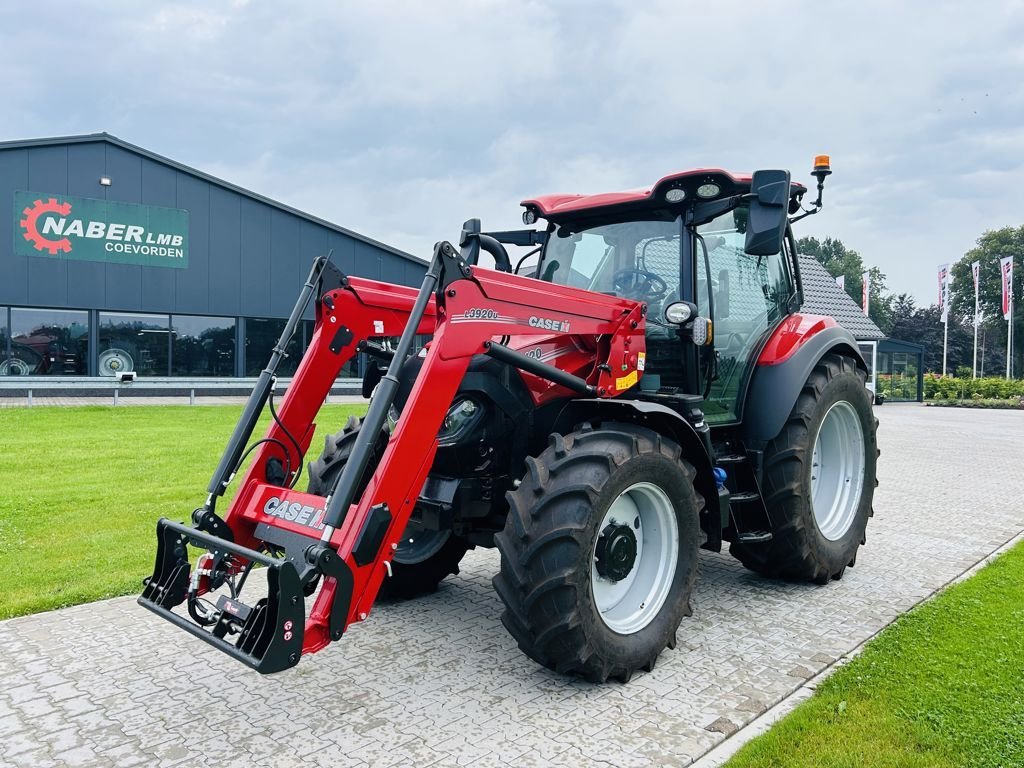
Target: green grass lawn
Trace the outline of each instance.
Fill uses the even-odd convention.
[[[241,410],[241,406],[127,406],[12,409],[0,410],[0,571],[3,577],[0,599],[0,619],[142,590],[141,579],[152,572],[156,541],[155,524],[159,516],[188,521],[191,511],[205,500],[205,489]],[[328,405],[322,410],[310,453],[320,453],[324,433],[340,429],[349,414],[365,411],[363,406]],[[227,510],[223,500],[218,511]]]
[[[863,653],[826,680],[812,697],[765,734],[748,744],[727,764],[727,768],[756,767],[873,768],[885,766],[915,768],[983,766],[997,767],[1024,766],[1024,543],[1009,551],[976,575],[902,617],[867,646]]]

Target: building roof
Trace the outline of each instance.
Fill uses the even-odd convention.
[[[831,316],[843,327],[850,331],[857,340],[880,340],[886,336],[848,294],[835,282],[835,278],[814,257],[799,255],[799,261],[804,293],[804,302],[801,312]]]
[[[98,133],[0,142],[0,150],[19,149],[70,144],[105,142],[184,172],[207,182],[215,184],[262,203],[391,253],[425,268],[427,263],[422,259],[383,243],[233,184],[118,138],[106,132]]]

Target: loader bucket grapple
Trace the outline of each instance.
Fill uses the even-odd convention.
[[[187,523],[158,520],[156,562],[138,602],[148,609],[263,674],[286,670],[369,617],[377,597],[404,598],[435,590],[473,546],[496,547],[502,560],[493,585],[504,606],[502,621],[523,652],[547,668],[597,681],[626,680],[637,671],[650,670],[689,614],[700,548],[719,551],[725,542],[744,565],[766,576],[828,584],[855,563],[871,511],[877,449],[864,363],[852,336],[829,318],[801,314],[802,286],[790,223],[819,210],[828,157],[815,159],[818,198],[803,209],[804,186],[792,183],[788,171],[760,171],[748,177],[706,168],[667,176],[646,190],[590,196],[552,195],[524,201],[524,224],[546,219],[546,229],[483,233],[478,219],[465,222],[458,244],[438,242],[419,290],[341,274],[326,257],[316,258],[266,368],[262,371],[199,505]],[[322,454],[309,464],[306,490],[297,488],[320,410],[343,365],[361,353],[367,414],[327,433]],[[274,396],[278,368],[297,326],[312,302],[316,319],[312,338],[279,405]],[[216,505],[244,466],[235,494],[222,515]],[[514,266],[504,245],[534,248]],[[267,408],[272,418],[263,436],[253,440],[258,419]],[[479,265],[481,251],[493,256],[494,270]]]

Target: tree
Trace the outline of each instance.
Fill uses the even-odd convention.
[[[924,347],[923,365],[926,371],[942,372],[944,327],[941,322],[939,310],[936,305],[918,309],[912,297],[904,293],[892,299],[893,324],[890,335],[894,338],[910,341]],[[959,366],[971,367],[973,351],[973,329],[951,316],[947,352],[947,372],[952,373]]]
[[[986,341],[985,372],[995,376],[1005,372],[1005,356],[1007,324],[1003,318],[1001,303],[1001,279],[998,259],[1007,256],[1013,257],[1014,280],[1013,299],[1015,308],[1013,321],[1014,347],[1013,369],[1016,376],[1024,375],[1024,293],[1020,276],[1024,267],[1024,227],[1008,227],[987,231],[977,240],[977,246],[966,253],[951,269],[953,281],[950,287],[950,312],[970,322],[974,312],[974,290],[972,272],[972,262],[979,261],[979,306],[984,321]],[[992,365],[992,355],[996,350],[996,340],[1001,341],[1001,351],[996,354],[1004,363],[1000,370]],[[979,329],[979,350],[982,330]]]
[[[839,239],[828,237],[821,241],[814,237],[803,237],[798,242],[798,252],[812,257],[822,264],[833,277],[844,276],[845,290],[858,305],[862,305],[863,285],[863,272],[869,271],[871,278],[871,294],[869,304],[869,316],[884,333],[890,336],[893,322],[892,296],[886,289],[884,274],[876,267],[865,270],[863,259],[857,251],[847,248]]]

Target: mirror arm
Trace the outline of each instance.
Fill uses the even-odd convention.
[[[691,226],[700,226],[725,213],[735,208],[742,202],[757,197],[752,193],[744,193],[739,195],[712,201],[697,203],[686,211],[686,225]]]
[[[790,224],[794,223],[802,219],[820,212],[823,207],[823,203],[822,199],[823,193],[824,176],[819,176],[817,186],[817,199],[811,203],[812,209],[801,208],[803,212],[799,215],[789,219]]]

